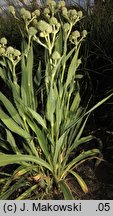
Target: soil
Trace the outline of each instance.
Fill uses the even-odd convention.
[[[68,182],[73,192],[74,196],[76,199],[85,200],[112,200],[113,198],[113,166],[112,164],[107,162],[108,161],[102,162],[94,169],[94,165],[93,161],[87,161],[78,167],[76,170],[82,177],[86,183],[88,187],[88,192],[89,193],[85,194],[84,193],[80,187],[76,181],[75,183],[75,179],[71,177],[68,180]]]

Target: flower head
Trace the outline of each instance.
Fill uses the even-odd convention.
[[[21,52],[19,50],[15,49],[14,50],[14,55],[15,57],[19,57],[21,54]]]
[[[59,1],[58,2],[58,8],[65,7],[65,1],[61,0]]]
[[[0,56],[5,54],[6,51],[5,48],[1,47],[0,50]]]
[[[50,24],[53,25],[57,25],[58,21],[55,17],[51,17],[50,20]]]
[[[69,23],[65,23],[63,27],[64,31],[67,32],[68,32],[70,28],[70,24]]]
[[[20,13],[24,20],[25,19],[31,19],[31,13],[27,10],[23,8],[20,10]]]
[[[67,16],[67,12],[68,12],[66,7],[62,7],[62,12],[63,16]]]
[[[36,27],[37,27],[37,23],[38,23],[37,19],[33,19],[32,24]]]
[[[36,28],[35,27],[31,27],[28,29],[28,33],[30,36],[34,36],[37,32]]]
[[[7,40],[4,36],[3,38],[1,38],[0,42],[2,45],[6,45],[7,44]]]
[[[25,16],[23,18],[27,19],[31,19],[31,13],[27,10],[26,9],[23,16]]]
[[[26,11],[26,9],[25,8],[21,8],[20,13],[22,15],[24,15]]]
[[[52,26],[45,21],[44,20],[40,20],[37,25],[38,29],[42,32],[52,33]]]
[[[83,16],[83,12],[82,11],[78,11],[78,14],[77,12],[78,17],[82,18],[81,17]]]
[[[82,31],[82,36],[85,37],[87,36],[87,31],[85,30]]]
[[[36,16],[40,16],[40,9],[39,11],[38,9],[34,11],[34,13]]]
[[[46,6],[47,4],[50,8],[52,6],[55,7],[56,6],[56,2],[53,0],[47,0],[46,2]]]
[[[44,11],[45,16],[46,15],[50,13],[50,9],[49,8],[45,8]]]
[[[14,48],[10,46],[7,48],[7,54],[14,54]]]
[[[76,31],[72,32],[72,35],[73,39],[76,38],[80,37],[80,32],[78,30],[74,30]]]
[[[55,60],[61,59],[59,58],[61,57],[59,52],[55,51],[54,51],[52,55],[52,59]]]
[[[15,14],[15,10],[13,6],[9,6],[9,12],[13,14],[14,16]]]

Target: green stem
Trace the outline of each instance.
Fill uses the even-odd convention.
[[[12,72],[13,76],[13,80],[14,84],[18,85],[17,84],[17,79],[15,71],[15,66],[14,62],[12,62],[13,64],[13,68]]]

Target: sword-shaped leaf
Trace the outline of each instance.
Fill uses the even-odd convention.
[[[50,122],[52,126],[54,119],[55,105],[56,105],[55,94],[53,87],[51,87],[50,90],[47,100],[47,118]]]
[[[84,192],[85,193],[89,192],[88,191],[88,188],[85,182],[81,177],[81,176],[74,171],[69,171],[69,173],[71,173],[77,180],[79,184]]]
[[[72,80],[75,76],[75,73],[77,69],[78,65],[77,60],[78,60],[79,48],[79,46],[75,53],[72,59],[69,67],[67,77],[66,82],[65,86],[66,84],[66,88],[67,88],[69,84],[70,84]]]
[[[42,159],[35,156],[25,155],[18,155],[14,154],[16,155],[1,154],[0,155],[0,165],[1,167],[4,166],[11,164],[21,164],[21,163],[26,161],[29,162],[33,162],[35,164],[40,165],[46,168],[52,172],[52,167],[48,164],[50,163],[48,163]]]
[[[29,133],[27,133],[27,131],[23,129],[10,117],[6,114],[5,115],[5,111],[4,113],[0,108],[0,118],[5,125],[6,125],[8,129],[17,134],[26,139],[29,139],[30,137]]]
[[[20,154],[21,154],[21,152],[16,144],[15,140],[12,134],[9,130],[6,129],[7,139],[7,140],[10,144],[10,146],[11,146],[13,151],[15,152],[13,153]]]
[[[12,119],[14,119],[15,122],[20,125],[23,126],[23,123],[21,118],[19,114],[13,105],[10,101],[11,100],[7,99],[7,98],[1,91],[0,93],[0,101],[2,101],[2,102],[9,113],[11,115]]]
[[[69,187],[66,182],[62,180],[63,181],[61,181],[58,183],[63,194],[65,200],[74,200],[74,198]]]
[[[67,164],[63,173],[63,177],[65,175],[67,171],[69,171],[72,167],[73,169],[73,165],[74,166],[82,160],[86,158],[93,157],[91,156],[96,156],[100,154],[100,150],[98,149],[91,149],[93,150],[84,151],[75,158],[69,163]]]
[[[47,130],[46,124],[45,120],[41,117],[42,116],[37,113],[37,112],[30,108],[27,108],[28,111],[32,117],[36,120],[38,124],[42,126],[43,128]]]

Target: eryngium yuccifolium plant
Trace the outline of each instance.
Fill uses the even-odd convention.
[[[65,199],[74,199],[73,194],[67,181],[68,174],[72,175],[78,182],[85,193],[89,192],[85,182],[76,171],[76,166],[89,158],[97,157],[100,152],[98,149],[85,150],[79,153],[78,148],[80,145],[90,141],[95,138],[91,134],[82,138],[82,133],[86,124],[89,115],[88,114],[101,104],[108,99],[111,95],[87,111],[87,103],[85,109],[81,104],[81,94],[80,96],[81,85],[79,79],[80,75],[77,70],[82,61],[79,52],[81,44],[87,34],[86,30],[79,32],[77,29],[73,31],[73,26],[76,27],[76,23],[78,23],[83,15],[81,11],[71,10],[65,7],[65,1],[61,1],[57,2],[48,0],[46,5],[39,13],[38,9],[33,12],[27,11],[23,8],[20,11],[21,21],[23,20],[28,40],[22,43],[22,54],[17,50],[12,47],[7,47],[7,40],[2,37],[0,44],[0,51],[2,60],[2,65],[0,69],[0,75],[12,90],[13,99],[13,103],[2,93],[0,93],[0,98],[2,105],[0,112],[0,119],[3,123],[7,141],[5,145],[7,152],[10,145],[13,152],[12,154],[0,154],[0,166],[17,163],[19,166],[13,173],[13,179],[12,176],[7,179],[0,196],[0,199],[6,199],[19,187],[25,186],[25,191],[19,190],[22,194],[17,199],[26,199],[35,190],[36,199],[42,198],[53,191],[53,185],[60,189]],[[34,40],[36,45],[40,44],[45,52],[45,57],[43,61],[37,59],[38,68],[34,70],[33,57],[33,46]],[[11,60],[14,66],[16,58],[21,58],[21,82],[18,82],[16,71],[16,67],[12,68],[8,61]],[[11,6],[10,10],[14,17],[19,19]],[[22,138],[17,143],[14,133]],[[76,157],[71,157],[74,150],[76,153]],[[43,19],[40,19],[40,13],[43,14]],[[9,192],[8,185],[11,187]],[[6,112],[5,113],[3,107],[5,107]],[[72,48],[69,47],[70,43]],[[42,70],[42,65],[44,69]]]

